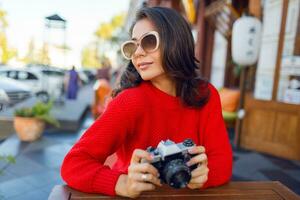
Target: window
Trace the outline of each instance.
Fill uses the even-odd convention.
[[[0,73],[0,77],[7,77],[7,72],[5,71],[1,71]]]
[[[8,73],[7,77],[15,79],[17,79],[17,71],[8,71]]]
[[[38,80],[37,76],[32,73],[28,72],[27,71],[28,75],[27,80]]]
[[[43,70],[42,73],[49,76],[64,76],[64,73],[59,71],[49,70]]]
[[[29,76],[27,72],[19,71],[18,75],[18,79],[20,80],[24,80],[28,79],[28,75]]]

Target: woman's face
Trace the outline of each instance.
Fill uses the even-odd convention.
[[[145,52],[141,45],[139,45],[132,57],[132,62],[138,72],[143,80],[148,80],[153,81],[157,79],[165,77],[165,73],[162,66],[162,62],[160,50],[160,46],[156,51],[152,52]],[[142,19],[137,22],[134,27],[132,33],[132,39],[135,40],[139,41],[140,37],[151,31],[156,31],[155,27],[151,21],[147,19]]]

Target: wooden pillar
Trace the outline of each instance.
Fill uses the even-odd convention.
[[[197,25],[196,29],[198,30],[197,36],[197,40],[195,46],[195,56],[202,64],[204,60],[204,54],[205,36],[205,16],[204,18],[205,10],[205,3],[204,1],[200,1],[199,3],[197,21]]]
[[[234,88],[238,86],[239,86],[239,79],[240,81],[239,75],[235,75],[234,72],[235,65],[233,64],[231,50],[231,36],[230,36],[227,41],[227,47],[225,69],[224,81],[223,85],[226,87],[230,88]]]
[[[205,54],[204,59],[204,61],[201,67],[202,76],[208,80],[210,80],[212,65],[212,61],[214,42],[214,37],[215,29],[207,22],[206,21],[205,39],[204,54]]]
[[[239,86],[241,94],[240,95],[240,99],[239,103],[238,112],[244,110],[245,97],[246,91],[246,87],[247,81],[246,83],[248,71],[249,67],[248,66],[244,66],[243,68],[242,66],[240,80]],[[234,145],[237,147],[241,146],[240,145],[240,135],[242,131],[243,120],[242,119],[238,117],[238,118],[236,121],[235,130],[234,141]]]
[[[287,16],[288,10],[288,0],[283,0],[282,14],[280,31],[278,45],[278,49],[277,53],[275,70],[274,77],[274,81],[272,93],[272,100],[275,101],[277,100],[277,94],[279,82],[281,65],[281,59],[283,50],[284,40],[285,28]]]
[[[300,53],[300,17],[298,17],[297,27],[297,31],[295,40],[294,51],[294,55],[298,55],[299,57]],[[300,6],[299,8],[299,13],[300,11]]]

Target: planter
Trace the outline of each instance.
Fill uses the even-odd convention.
[[[43,133],[45,126],[45,122],[39,119],[35,118],[19,117],[15,116],[14,121],[14,127],[18,136],[21,141],[33,141],[41,137],[42,132]]]

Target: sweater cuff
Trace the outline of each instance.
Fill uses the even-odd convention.
[[[124,173],[123,172],[115,170],[113,170],[109,168],[105,168],[100,170],[99,171],[96,175],[93,182],[92,188],[95,193],[100,193],[112,196],[114,196],[116,195],[115,190],[115,186],[120,175]]]

